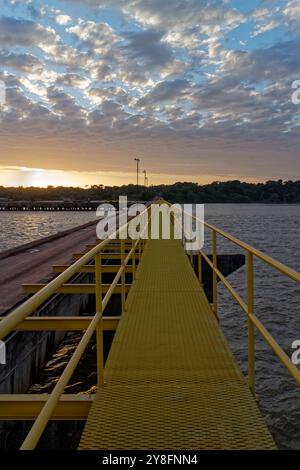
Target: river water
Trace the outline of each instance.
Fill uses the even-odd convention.
[[[298,247],[300,240],[300,205],[229,204],[207,204],[205,208],[205,219],[300,272],[300,251]],[[260,407],[271,432],[280,448],[291,449],[300,449],[300,390],[261,337],[257,333],[256,338],[256,390],[260,400]],[[300,340],[300,286],[257,260],[255,266],[255,313],[289,356],[293,353],[291,345],[296,340]],[[1,212],[0,217],[1,222],[0,235],[0,251],[28,242],[95,219],[95,214],[88,212]],[[247,323],[244,313],[236,306],[229,293],[219,283],[219,313],[221,325],[242,370],[247,374]],[[232,274],[227,278],[246,300],[246,270],[242,267],[238,272]],[[229,242],[218,239],[218,253],[238,253],[242,251]],[[207,231],[204,250],[210,252],[210,235]]]

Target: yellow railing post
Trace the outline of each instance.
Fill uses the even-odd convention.
[[[103,322],[102,318],[101,318],[96,329],[96,336],[97,358],[97,380],[98,386],[103,385],[104,381],[103,372],[104,361],[103,352]],[[102,261],[101,254],[100,252],[95,255],[95,281],[96,313],[102,313]]]
[[[218,319],[218,309],[217,288],[217,274],[215,270],[217,269],[217,235],[215,230],[213,230],[212,233],[212,240],[213,260],[213,307],[214,313],[217,319]]]
[[[152,209],[152,204],[148,209],[148,215],[147,213],[148,217],[148,240],[151,239],[151,225]]]
[[[121,275],[121,304],[122,314],[125,310],[126,294],[126,292],[125,287],[126,289],[125,283],[126,279],[125,260],[125,243],[124,239],[121,239],[121,264],[124,268]]]
[[[136,264],[135,255],[136,257],[135,241],[136,240],[132,239],[132,249],[134,249],[132,256],[132,278],[134,281],[136,274]]]
[[[203,281],[202,280],[202,255],[200,251],[199,250],[198,257],[198,274],[199,282],[202,286]]]
[[[254,271],[253,254],[248,251],[247,254],[247,289],[248,299],[247,303],[248,323],[248,376],[249,386],[252,393],[255,394],[255,347],[254,326],[252,321],[250,317],[254,312]]]
[[[141,233],[142,249],[143,252],[145,248],[146,239],[145,241],[144,231],[144,229]]]

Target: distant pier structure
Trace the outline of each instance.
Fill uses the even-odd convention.
[[[53,200],[14,200],[6,198],[0,198],[0,211],[95,211],[99,205],[105,203],[109,203],[115,205],[118,203],[116,201],[100,200],[73,200],[69,199]],[[136,201],[128,201],[131,203]]]

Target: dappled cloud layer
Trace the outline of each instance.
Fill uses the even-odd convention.
[[[168,182],[184,178],[204,182],[215,179],[239,178],[244,179],[293,178],[300,173],[299,144],[299,129],[300,105],[296,106],[291,100],[293,80],[300,80],[300,2],[296,0],[249,1],[237,0],[93,0],[37,1],[0,0],[0,78],[6,85],[6,105],[0,107],[0,164],[4,173],[14,168],[21,173],[22,167],[49,169],[76,173],[87,172],[86,181],[93,181],[108,173],[105,181],[122,182],[122,172],[126,176],[124,182],[134,182],[133,156],[140,156],[153,174],[153,182],[162,182],[165,176]]]

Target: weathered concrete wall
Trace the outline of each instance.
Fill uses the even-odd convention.
[[[6,365],[0,365],[0,393],[24,393],[35,380],[41,368],[49,358],[65,334],[64,332],[13,332],[6,340]],[[36,311],[35,316],[79,316],[83,314],[88,305],[89,299],[89,295],[83,295],[55,295]],[[88,283],[92,281],[94,275],[88,274],[81,274],[76,277],[76,282]]]

